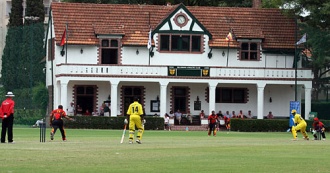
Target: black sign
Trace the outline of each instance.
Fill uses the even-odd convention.
[[[194,110],[201,110],[201,101],[194,101]]]
[[[208,67],[204,67],[186,66],[171,66],[169,67],[168,68],[168,76],[203,76],[201,77],[209,76],[210,70],[210,68]]]

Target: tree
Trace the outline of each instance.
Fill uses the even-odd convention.
[[[291,14],[305,17],[300,17],[301,21],[299,24],[301,34],[307,33],[307,42],[304,48],[306,48],[311,55],[307,58],[305,58],[306,62],[306,66],[312,68],[314,76],[313,82],[313,86],[314,94],[313,92],[314,99],[318,100],[318,95],[320,91],[324,89],[326,85],[330,84],[329,77],[327,79],[326,75],[330,70],[330,11],[330,0],[317,1],[313,0],[287,0],[289,1],[282,2],[282,6],[288,6],[291,8],[288,10],[283,10],[291,12]],[[305,57],[307,56],[305,53]]]
[[[23,18],[22,20],[23,15],[23,11],[22,0],[12,0],[12,7],[10,15],[9,13],[9,18],[8,31],[6,37],[6,42],[3,53],[2,58],[2,65],[1,76],[2,74],[1,80],[4,87],[7,91],[12,90],[18,87],[19,85],[17,82],[17,77],[18,77],[17,73],[20,69],[19,65],[16,63],[20,60],[21,54],[21,52],[17,50],[21,50],[22,32]]]
[[[24,25],[23,30],[23,36],[22,55],[20,63],[21,65],[26,71],[22,76],[20,83],[22,88],[32,88],[36,83],[45,81],[45,74],[43,73],[44,63],[41,63],[44,56],[44,47],[43,49],[44,44],[43,40],[45,35],[44,26],[43,22],[45,17],[43,1],[41,0],[26,0],[26,12]]]

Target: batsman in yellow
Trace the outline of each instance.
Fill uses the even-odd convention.
[[[135,126],[136,126],[138,130],[137,137],[136,135],[137,139],[136,142],[139,144],[143,143],[141,141],[144,129],[144,126],[143,126],[146,121],[144,120],[143,113],[144,115],[142,105],[138,102],[138,98],[136,97],[134,97],[134,102],[130,104],[130,105],[127,111],[127,117],[124,122],[126,124],[128,123],[127,120],[129,117],[129,143],[132,144],[133,142],[135,131]]]
[[[291,112],[293,116],[294,125],[295,123],[296,125],[297,126],[292,126],[292,130],[293,140],[297,140],[297,131],[300,130],[300,131],[303,135],[305,140],[309,140],[309,138],[306,131],[307,124],[305,120],[302,118],[300,114],[299,115],[295,109],[294,108]]]

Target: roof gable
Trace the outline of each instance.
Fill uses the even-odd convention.
[[[156,27],[153,31],[152,34],[157,33],[169,33],[167,32],[176,33],[192,33],[205,34],[212,38],[212,36],[208,30],[204,27],[192,13],[181,3],[163,20]],[[177,25],[175,20],[178,15],[184,15],[187,19],[186,24],[183,26],[179,26]]]

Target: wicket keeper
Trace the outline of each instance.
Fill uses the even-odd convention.
[[[137,138],[136,142],[139,144],[141,144],[142,134],[143,136],[144,127],[143,125],[145,122],[143,115],[144,114],[142,106],[138,101],[138,97],[134,97],[134,102],[130,104],[130,105],[127,111],[127,117],[124,121],[125,125],[126,124],[128,123],[127,120],[129,117],[129,144],[132,144],[133,142],[135,131],[135,125],[138,129]]]
[[[294,125],[295,123],[296,125],[297,126],[292,126],[292,127],[291,131],[292,129],[293,140],[297,140],[297,131],[300,130],[303,135],[305,140],[309,140],[309,138],[306,132],[307,123],[306,122],[301,116],[299,113],[298,115],[296,111],[294,108],[291,112],[293,116]]]

